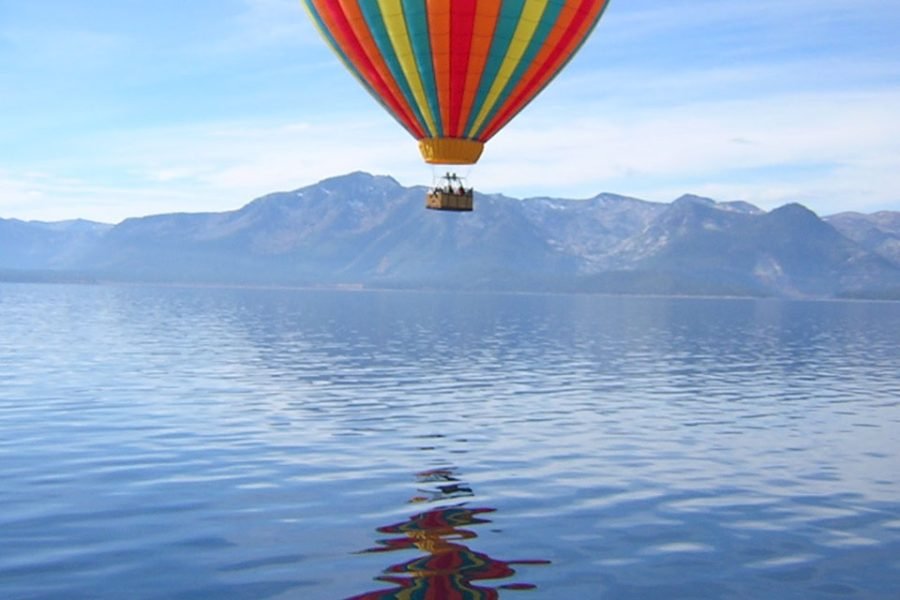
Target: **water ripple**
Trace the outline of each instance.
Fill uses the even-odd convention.
[[[541,598],[796,598],[823,597],[895,598],[900,584],[900,447],[899,305],[886,303],[825,303],[530,296],[395,294],[81,286],[0,286],[0,548],[0,596],[7,598],[348,598],[379,589],[428,584],[412,562],[453,555],[515,575],[466,581],[481,593]],[[489,507],[488,521],[415,536],[378,530],[429,515],[437,520]],[[393,537],[402,548],[393,554],[366,551]]]

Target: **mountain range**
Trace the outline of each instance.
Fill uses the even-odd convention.
[[[53,281],[92,281],[429,289],[542,291],[641,294],[718,295],[765,297],[866,298],[900,299],[900,212],[843,213],[822,218],[800,204],[789,204],[767,212],[745,202],[720,202],[688,194],[666,204],[607,193],[585,200],[546,198],[516,199],[497,194],[476,194],[473,213],[452,213],[424,210],[425,187],[403,187],[391,177],[355,172],[292,191],[266,195],[237,210],[217,213],[180,213],[131,218],[115,225],[78,220],[49,223],[0,218],[0,280]]]

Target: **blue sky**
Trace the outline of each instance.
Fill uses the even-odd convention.
[[[297,0],[0,0],[0,217],[51,220],[80,217],[109,222],[146,214],[230,210],[266,193],[293,189],[353,170],[392,175],[404,185],[431,184],[433,168],[422,163],[415,142],[361,89],[319,38]],[[522,198],[543,195],[581,199],[607,191],[663,202],[689,192],[723,200],[746,200],[768,209],[796,200],[824,215],[845,210],[900,210],[900,4],[895,0],[613,0],[602,21],[581,52],[544,93],[490,142],[479,164],[466,173],[478,189]]]

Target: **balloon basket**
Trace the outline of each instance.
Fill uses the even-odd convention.
[[[438,191],[427,193],[425,206],[429,209],[436,210],[463,212],[473,211],[473,196],[470,190],[462,194],[456,193],[450,193]]]
[[[425,205],[426,209],[461,212],[468,212],[473,211],[474,189],[464,187],[463,180],[454,173],[448,173],[441,178],[443,183],[435,185],[427,194]]]

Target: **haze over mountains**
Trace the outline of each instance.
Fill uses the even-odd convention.
[[[805,297],[855,297],[900,299],[900,213],[843,213],[823,219],[797,203],[766,212],[743,202],[719,202],[686,194],[668,205],[604,193],[586,201],[543,198],[520,200],[499,195],[477,195],[474,213],[444,213],[423,209],[425,187],[405,188],[389,177],[356,172],[293,191],[266,195],[235,211],[216,213],[181,213],[132,218],[113,226],[80,220],[50,223],[0,219],[0,280],[97,281],[392,288]]]

